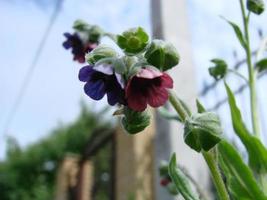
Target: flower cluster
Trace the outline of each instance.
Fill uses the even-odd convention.
[[[165,71],[177,65],[179,61],[179,56],[177,51],[171,44],[158,40],[153,40],[150,42],[147,34],[142,28],[138,27],[127,30],[120,35],[115,35],[108,33],[101,34],[112,38],[122,50],[123,54],[121,55],[113,49],[107,46],[102,45],[98,45],[98,42],[92,43],[88,40],[82,40],[78,33],[73,34],[75,35],[65,34],[68,40],[63,44],[65,48],[71,48],[74,55],[74,60],[81,62],[87,61],[89,64],[81,68],[79,72],[79,80],[85,83],[84,88],[84,93],[94,100],[101,100],[106,94],[108,103],[110,106],[121,105],[120,112],[115,112],[123,115],[122,124],[128,133],[136,133],[142,131],[145,127],[149,125],[149,117],[146,111],[148,106],[156,108],[164,105],[169,97],[169,89],[173,88],[173,80]],[[76,23],[75,27],[81,32],[85,31],[89,25],[85,26],[83,22]],[[90,38],[90,36],[84,37],[83,38]]]
[[[63,43],[64,48],[67,49],[72,49],[73,59],[74,60],[79,62],[80,63],[85,63],[85,54],[92,51],[98,44],[97,42],[91,42],[87,40],[82,40],[82,39],[76,31],[74,34],[66,33],[64,33],[64,37],[65,36],[67,40]]]
[[[74,61],[78,61],[80,63],[85,63],[85,55],[90,52],[98,46],[100,38],[101,38],[102,34],[102,30],[97,26],[91,26],[88,24],[80,20],[77,20],[74,24],[73,29],[74,27],[75,32],[72,34],[67,32],[63,34],[66,38],[66,41],[63,42],[63,47],[68,50],[68,49],[72,49],[73,59]]]

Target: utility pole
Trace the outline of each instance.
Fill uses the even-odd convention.
[[[151,0],[151,13],[152,31],[154,39],[163,39],[170,42],[176,46],[181,58],[179,66],[170,71],[175,84],[174,89],[181,98],[189,105],[192,110],[195,110],[195,101],[197,96],[196,83],[196,78],[195,69],[192,58],[193,57],[190,32],[189,29],[189,23],[187,15],[188,8],[187,10],[186,0]],[[179,165],[184,166],[200,186],[206,190],[210,185],[210,181],[207,167],[201,155],[192,150],[184,143],[183,136],[183,126],[175,122],[168,123],[158,116],[156,116],[156,130],[157,130],[155,138],[155,177],[156,199],[158,200],[162,199],[167,200],[175,199],[166,194],[166,193],[159,184],[159,178],[158,171],[160,160],[169,160],[172,152],[176,152]]]

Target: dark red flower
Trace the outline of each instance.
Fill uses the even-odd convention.
[[[162,178],[160,181],[161,186],[166,186],[172,181],[168,178]]]
[[[67,39],[63,44],[63,45],[65,49],[69,49],[72,48],[73,60],[77,60],[78,62],[83,63],[85,62],[85,55],[86,53],[91,51],[95,48],[96,48],[98,44],[88,41],[83,41],[79,36],[77,33],[72,34],[68,33],[65,33],[64,35]]]
[[[146,110],[147,104],[153,107],[158,107],[164,105],[168,99],[169,94],[167,89],[173,87],[173,81],[171,77],[167,74],[163,72],[157,71],[156,69],[148,68],[143,68],[129,80],[126,86],[126,98],[128,105],[132,110],[140,112]]]

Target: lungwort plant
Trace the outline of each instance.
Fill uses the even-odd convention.
[[[179,53],[172,44],[161,40],[151,40],[143,28],[139,27],[130,29],[120,34],[113,34],[106,32],[97,26],[88,24],[83,21],[79,20],[74,23],[74,34],[65,33],[66,40],[62,45],[67,49],[71,49],[75,60],[81,63],[88,62],[79,72],[79,80],[84,83],[84,93],[94,100],[99,100],[106,96],[109,106],[119,106],[114,115],[121,116],[121,124],[129,134],[136,134],[145,129],[150,123],[150,116],[147,107],[158,108],[169,102],[178,114],[170,119],[174,118],[184,125],[184,142],[191,148],[203,156],[209,168],[219,200],[241,199],[246,200],[267,200],[267,150],[261,140],[257,100],[256,79],[258,73],[263,73],[267,68],[267,58],[259,59],[266,46],[263,44],[257,53],[257,58],[253,61],[250,45],[250,39],[249,28],[250,16],[254,14],[259,15],[264,11],[264,2],[260,0],[247,0],[245,6],[243,0],[239,0],[243,22],[243,29],[233,22],[226,20],[232,28],[246,55],[246,61],[248,69],[248,76],[246,77],[230,69],[225,61],[217,58],[212,60],[214,66],[209,69],[210,75],[214,77],[217,81],[224,80],[230,108],[233,128],[236,134],[244,145],[248,156],[248,162],[243,158],[235,147],[228,141],[222,137],[223,133],[219,117],[214,113],[206,110],[200,102],[196,101],[198,113],[191,113],[186,103],[181,100],[173,90],[173,81],[167,71],[179,64]],[[169,189],[170,193],[182,195],[185,200],[194,200],[205,199],[197,185],[176,163],[176,156],[173,155],[168,165],[164,165],[160,170],[162,178],[161,184]],[[237,104],[233,93],[226,81],[227,75],[233,72],[247,81],[250,93],[252,131],[247,128]],[[120,53],[108,46],[100,44],[103,37],[108,37],[116,43],[121,50]]]

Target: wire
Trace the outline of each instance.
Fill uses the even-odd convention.
[[[24,97],[33,75],[35,70],[36,70],[37,64],[41,54],[47,41],[48,37],[57,18],[63,2],[63,0],[57,0],[54,11],[53,12],[51,16],[47,27],[45,30],[37,49],[32,61],[28,68],[28,69],[22,83],[17,96],[11,109],[7,117],[7,119],[4,125],[4,136],[8,136],[7,132],[11,123],[15,116],[19,107],[21,104],[22,100]]]

